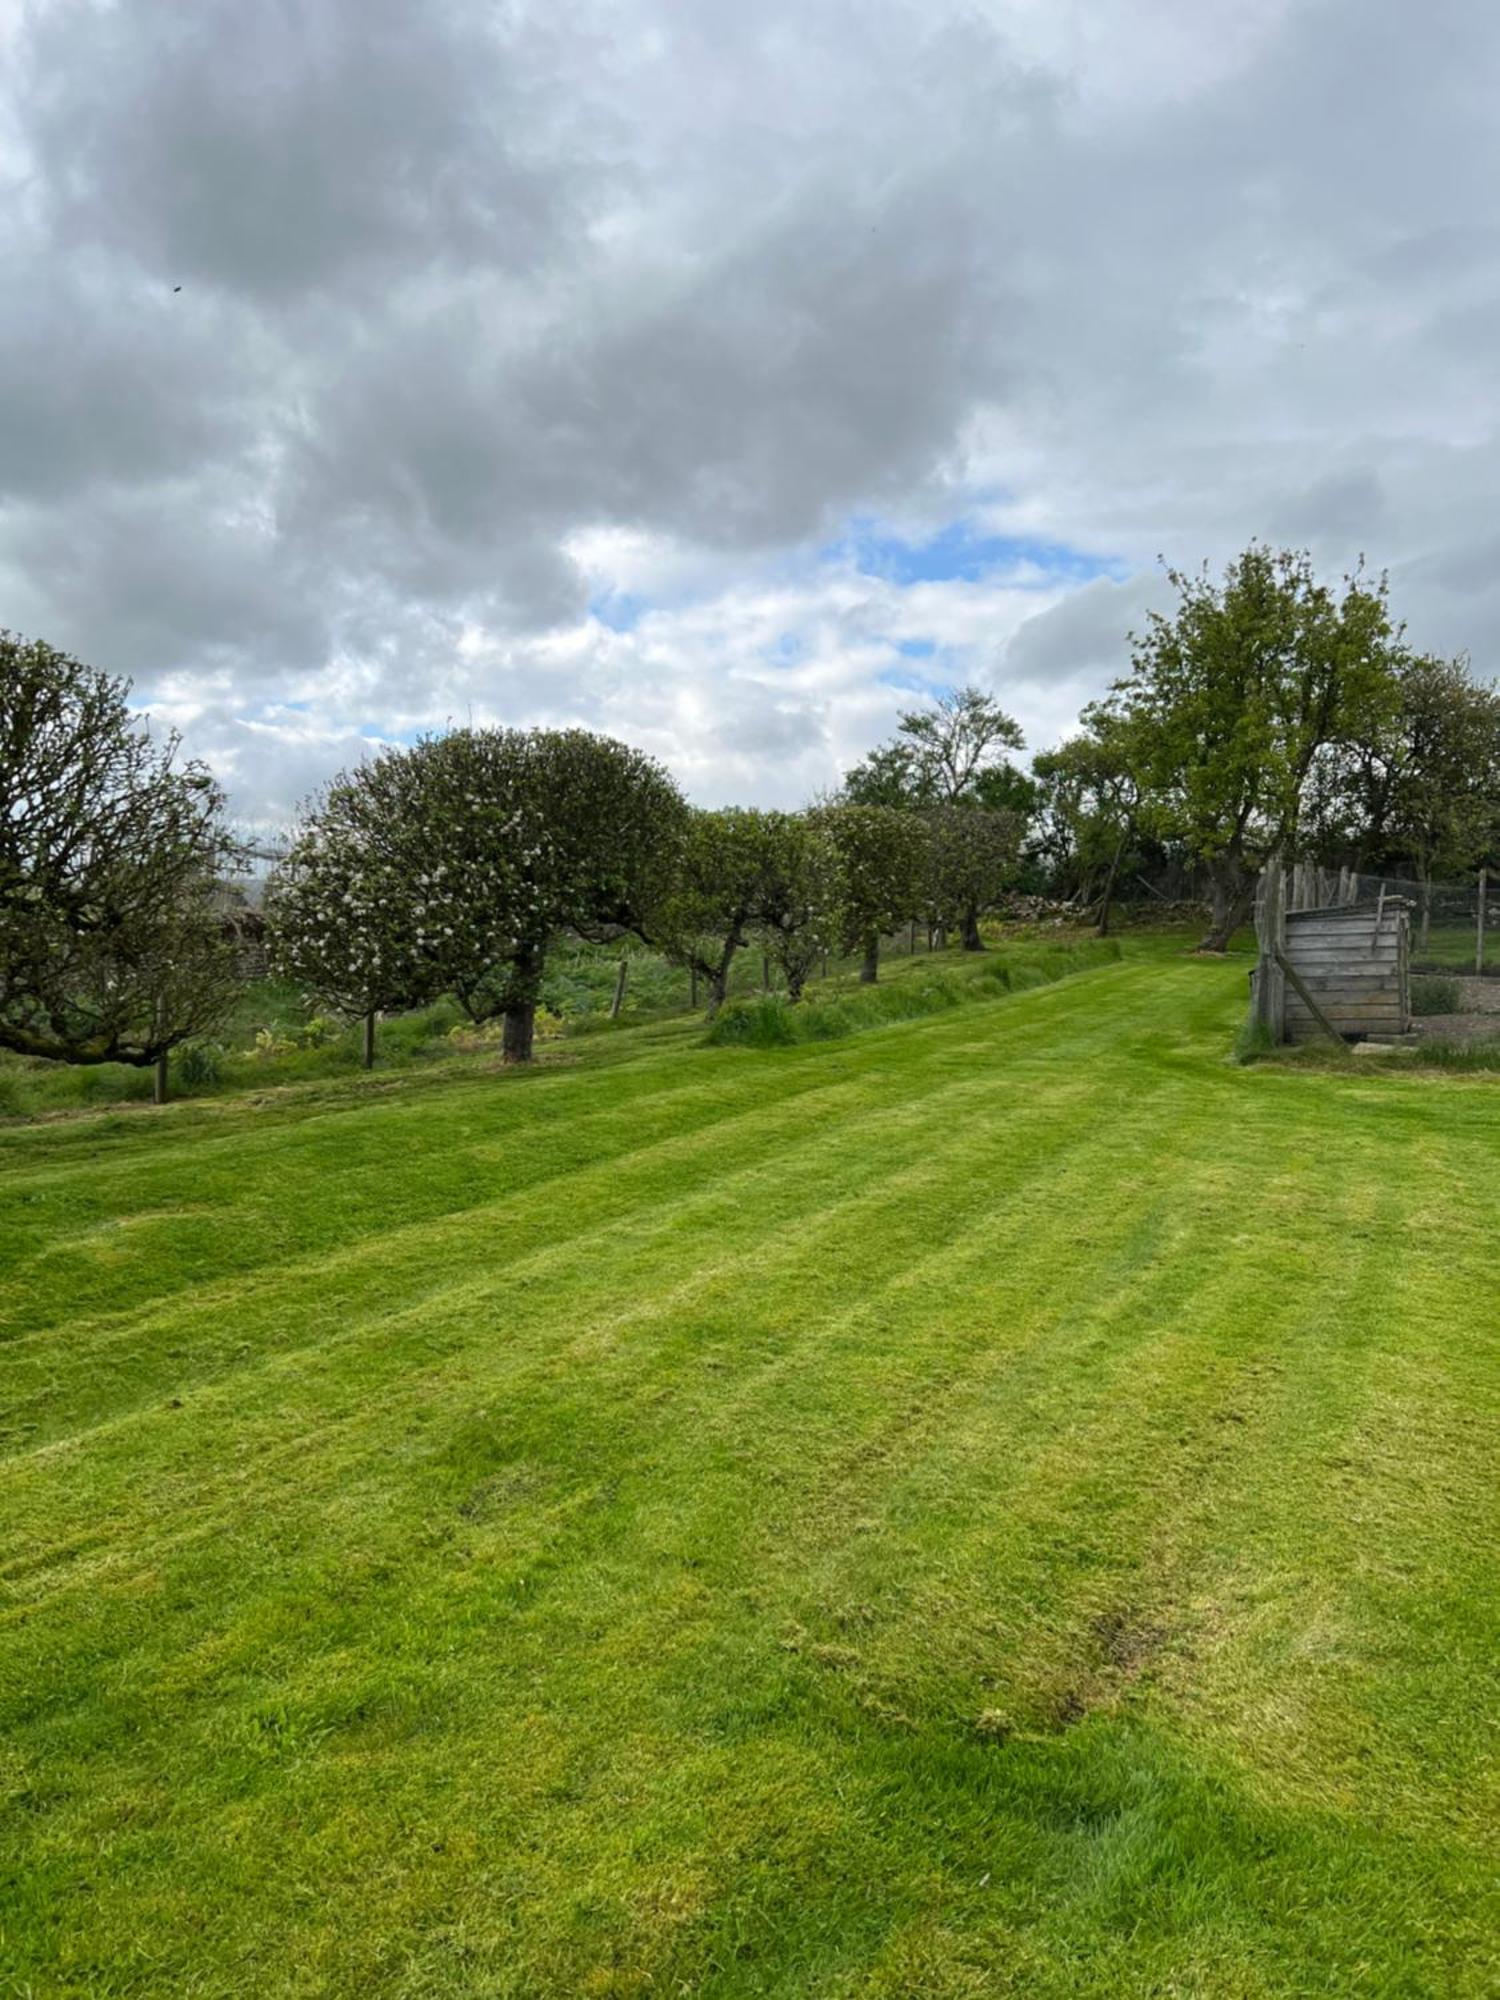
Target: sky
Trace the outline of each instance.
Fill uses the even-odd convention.
[[[1494,669],[1500,648],[1500,118],[1500,8],[1475,0],[849,0],[192,0],[0,0],[0,622],[131,680],[135,704],[215,768],[242,819],[277,827],[325,779],[378,746],[461,722],[588,726],[660,756],[696,802],[796,805],[828,786],[932,689],[972,682],[994,692],[1041,749],[1128,663],[1128,632],[1170,599],[1161,564],[1219,566],[1253,537],[1305,546],[1335,575],[1363,553],[1390,581],[1413,642]]]

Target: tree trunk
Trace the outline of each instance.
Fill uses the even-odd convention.
[[[1429,950],[1432,903],[1432,882],[1426,861],[1419,859],[1417,865],[1420,911],[1419,945],[1424,954]]]
[[[967,952],[982,952],[985,948],[980,932],[977,912],[971,908],[964,912],[961,923],[961,939],[962,949]]]
[[[544,961],[544,952],[533,946],[519,946],[515,954],[510,985],[510,1002],[504,1012],[501,1050],[502,1062],[506,1064],[525,1064],[533,1059],[535,1020]]]
[[[879,937],[871,934],[864,940],[863,960],[859,976],[861,983],[874,983],[878,982],[879,966]]]
[[[153,1104],[164,1105],[168,1100],[168,1056],[163,1054],[156,1059],[153,1068]]]
[[[1095,934],[1102,939],[1108,936],[1113,892],[1125,843],[1123,835],[1113,856],[1105,882]]]
[[[947,949],[947,927],[945,923],[938,923],[933,926],[930,933],[930,949],[942,951]]]
[[[1196,949],[1202,952],[1222,952],[1227,950],[1230,939],[1246,918],[1254,893],[1253,878],[1247,879],[1238,861],[1222,859],[1212,864],[1212,918],[1210,928]]]
[[[788,998],[792,1004],[797,1004],[801,999],[806,976],[806,970],[796,965],[790,965],[785,968]]]
[[[502,1061],[507,1064],[523,1064],[532,1061],[533,1055],[536,1003],[532,1000],[525,1000],[506,1010],[503,1020],[502,1041]]]

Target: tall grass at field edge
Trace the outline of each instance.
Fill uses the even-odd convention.
[[[866,1030],[1050,984],[1071,974],[1119,960],[1122,951],[1114,939],[986,953],[969,966],[944,966],[927,974],[863,987],[825,1000],[806,1000],[794,1005],[782,994],[767,994],[729,1004],[709,1027],[705,1039],[709,1045],[767,1048],[830,1040]]]

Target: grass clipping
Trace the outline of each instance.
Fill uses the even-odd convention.
[[[783,995],[771,994],[727,1005],[706,1032],[708,1045],[770,1048],[837,1039],[858,1032],[1032,989],[1119,959],[1120,944],[1108,938],[1054,946],[1027,946],[988,952],[969,965],[948,966],[793,1005]]]

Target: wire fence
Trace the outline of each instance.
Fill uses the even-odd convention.
[[[1411,965],[1413,970],[1500,977],[1500,872],[1479,871],[1470,878],[1422,879],[1320,867],[1302,862],[1288,871],[1288,911],[1356,906],[1375,910],[1394,901],[1405,905],[1409,912]]]

